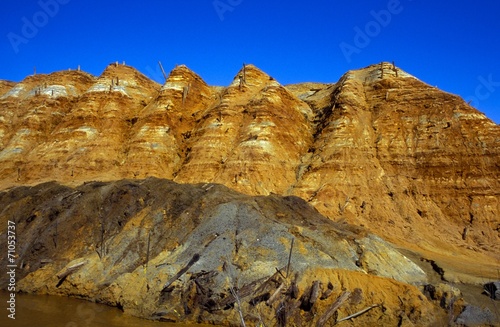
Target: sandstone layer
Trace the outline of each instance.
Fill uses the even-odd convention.
[[[392,64],[383,63],[348,72],[333,84],[307,83],[284,86],[255,66],[245,65],[228,87],[209,86],[195,73],[183,65],[173,69],[163,85],[155,83],[132,67],[111,63],[99,77],[79,71],[58,72],[48,75],[29,76],[20,83],[0,82],[0,190],[15,192],[17,186],[32,186],[52,180],[72,188],[89,181],[116,181],[124,179],[165,178],[182,184],[217,183],[244,194],[256,196],[296,196],[303,199],[332,221],[362,227],[370,233],[396,244],[405,254],[432,264],[442,282],[479,284],[497,278],[500,260],[500,127],[458,97],[426,84]]]

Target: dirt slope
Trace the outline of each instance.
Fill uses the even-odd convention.
[[[237,310],[228,310],[236,304],[231,288],[237,289],[246,322],[276,323],[276,319],[284,319],[291,325],[302,326],[316,323],[344,290],[353,294],[338,313],[341,318],[372,305],[378,305],[369,313],[357,319],[354,323],[394,325],[403,319],[417,326],[440,325],[446,314],[436,303],[422,295],[429,280],[423,270],[384,241],[361,228],[345,224],[338,224],[322,216],[302,199],[292,196],[247,196],[216,184],[188,185],[150,178],[145,180],[124,180],[112,183],[92,182],[73,188],[54,183],[41,184],[35,187],[21,187],[0,194],[1,213],[0,222],[15,221],[18,244],[18,287],[21,291],[39,294],[71,295],[120,307],[127,313],[148,319],[239,324]],[[82,263],[81,267],[69,275],[68,268]],[[456,308],[458,313],[464,301],[457,299]],[[276,314],[281,306],[287,306],[286,313]],[[280,295],[279,288],[282,283],[288,292]],[[2,287],[6,287],[8,279],[1,277]],[[7,266],[7,257],[2,257],[1,264]]]

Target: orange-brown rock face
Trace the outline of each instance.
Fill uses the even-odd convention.
[[[188,146],[190,138],[197,123],[201,119],[205,112],[214,102],[217,97],[216,91],[210,87],[197,75],[184,66],[178,66],[170,74],[165,84],[154,98],[135,119],[130,134],[130,139],[126,164],[131,173],[136,177],[149,175],[160,176],[172,179],[177,171],[182,165],[190,150]]]
[[[379,65],[348,73],[340,80],[332,94],[332,102],[318,111],[318,125],[313,154],[307,171],[294,189],[294,193],[311,201],[320,211],[334,219],[341,216],[354,223],[362,224],[392,240],[409,246],[413,243],[427,250],[457,255],[465,248],[487,253],[495,258],[494,264],[489,267],[492,272],[500,257],[498,213],[500,209],[499,190],[500,128],[456,96],[445,93],[427,85],[388,64],[383,64],[383,74]],[[468,252],[461,260],[467,261],[472,256],[478,259],[475,254]]]
[[[458,97],[433,88],[390,64],[384,63],[346,73],[336,84],[304,83],[285,87],[252,65],[245,65],[228,87],[211,87],[185,66],[175,67],[162,87],[130,67],[112,64],[97,78],[82,72],[64,72],[32,76],[15,85],[7,82],[0,83],[0,158],[1,188],[53,180],[68,184],[77,184],[90,180],[113,180],[151,176],[167,178],[182,183],[216,182],[247,194],[264,195],[272,193],[301,196],[332,220],[343,220],[367,227],[373,232],[436,261],[444,267],[449,280],[468,280],[473,277],[495,277],[500,258],[500,128]]]
[[[10,180],[14,179],[21,183],[40,180],[80,180],[100,178],[104,173],[119,179],[126,156],[125,149],[132,120],[155,95],[159,86],[131,67],[113,64],[108,67],[98,79],[81,72],[61,72],[49,75],[38,75],[30,77],[2,96],[4,106],[3,116],[14,115],[13,122],[15,134],[6,140],[7,144],[0,155],[6,164],[2,166],[3,174]]]
[[[93,82],[94,78],[90,75],[82,72],[74,71],[72,72],[60,72],[47,75],[40,75],[30,76],[7,91],[0,97],[1,111],[0,128],[0,165],[4,182],[11,183],[21,183],[21,170],[34,172],[34,168],[40,160],[46,160],[41,157],[32,157],[31,153],[39,146],[49,146],[54,144],[54,131],[63,122],[65,117],[71,110],[78,99]],[[47,171],[38,171],[36,176],[30,177],[33,181],[44,177],[39,174],[50,173],[51,169]],[[60,157],[54,157],[52,166],[61,161]],[[28,165],[24,166],[25,161]]]
[[[302,155],[306,153],[312,141],[312,129],[309,123],[312,113],[308,105],[296,98],[280,84],[253,66],[249,65],[239,73],[230,86],[223,91],[218,102],[206,111],[202,119],[195,128],[189,141],[190,150],[185,163],[180,169],[175,179],[176,181],[192,183],[202,181],[221,183],[238,190],[252,194],[287,193],[297,180],[297,170],[301,162]]]

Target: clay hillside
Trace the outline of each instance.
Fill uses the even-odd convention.
[[[254,66],[245,64],[228,87],[211,86],[185,66],[175,66],[162,86],[128,65],[110,64],[98,78],[80,70],[30,76],[18,83],[0,81],[0,217],[2,234],[6,234],[8,219],[16,222],[18,242],[19,290],[35,293],[69,295],[117,306],[127,313],[149,319],[220,324],[261,323],[268,325],[328,325],[360,312],[341,323],[347,326],[439,326],[450,323],[469,325],[499,323],[495,290],[482,295],[484,283],[500,279],[500,127],[455,95],[437,89],[387,62],[348,72],[333,84],[307,83],[284,86]],[[7,286],[6,277],[1,277],[1,287]],[[0,265],[8,264],[4,253]]]

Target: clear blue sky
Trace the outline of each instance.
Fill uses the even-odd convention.
[[[156,61],[161,60],[166,70],[170,70],[177,64],[185,64],[200,75],[207,83],[214,85],[228,85],[243,63],[253,63],[284,84],[308,81],[336,82],[345,71],[384,61],[395,61],[396,65],[426,82],[467,99],[496,122],[500,124],[500,0],[457,0],[453,1],[425,0],[322,1],[232,0],[144,0],[140,1],[44,0],[3,0],[0,15],[0,79],[19,81],[32,73],[35,65],[39,73],[47,73],[79,66],[90,74],[99,75],[110,62],[125,61],[153,79],[161,82]]]

